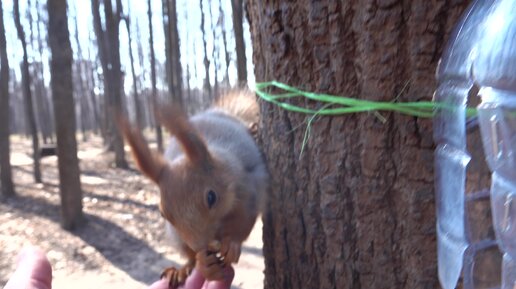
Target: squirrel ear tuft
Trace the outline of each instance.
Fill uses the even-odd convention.
[[[166,162],[160,154],[151,151],[140,130],[137,129],[131,126],[129,122],[125,116],[117,115],[117,124],[124,137],[130,146],[137,165],[142,173],[144,174],[154,182],[158,183],[161,172],[167,166]]]
[[[186,155],[191,162],[196,165],[209,165],[211,157],[205,144],[201,137],[193,126],[189,121],[187,115],[178,106],[166,105],[157,113],[160,122],[170,133],[176,137]]]

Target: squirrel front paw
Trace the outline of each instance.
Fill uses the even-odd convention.
[[[241,254],[241,243],[239,242],[233,241],[228,238],[224,238],[226,239],[223,239],[220,248],[220,253],[223,258],[224,263],[228,265],[238,262]]]
[[[216,251],[212,251],[208,249],[208,250],[201,251],[196,254],[196,269],[201,272],[205,279],[212,281],[213,280],[220,280],[224,278],[224,272],[223,272],[225,265],[219,256],[216,256],[220,254]]]
[[[159,278],[168,280],[169,286],[170,289],[175,289],[186,281],[186,278],[189,276],[193,269],[193,265],[188,264],[182,267],[183,268],[178,269],[174,267],[169,267],[165,269],[164,270]]]

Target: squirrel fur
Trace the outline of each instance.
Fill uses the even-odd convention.
[[[208,280],[222,279],[224,266],[238,261],[242,243],[249,235],[262,208],[268,187],[268,173],[261,153],[251,134],[258,121],[258,107],[254,96],[248,91],[234,91],[222,97],[210,108],[191,117],[187,117],[183,111],[173,106],[167,106],[159,111],[159,120],[172,136],[164,155],[151,151],[140,132],[125,120],[119,121],[122,132],[131,147],[136,162],[141,171],[160,187],[160,212],[166,220],[166,227],[172,238],[176,247],[188,260],[186,265],[179,269],[167,267],[162,276],[170,280],[171,287],[175,287],[184,281],[194,267],[201,271]]]

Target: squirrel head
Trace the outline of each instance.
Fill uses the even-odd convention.
[[[131,147],[134,158],[141,172],[158,185],[160,189],[160,201],[159,208],[162,216],[173,225],[181,238],[193,251],[197,252],[207,248],[209,242],[222,237],[218,235],[223,218],[229,214],[238,200],[236,199],[237,179],[235,175],[236,170],[232,168],[230,162],[211,153],[201,137],[196,131],[183,112],[170,106],[160,111],[159,116],[160,121],[177,140],[181,147],[184,154],[171,162],[167,161],[161,154],[151,151],[144,139],[140,131],[130,126],[127,120],[119,120],[119,125],[126,139]]]

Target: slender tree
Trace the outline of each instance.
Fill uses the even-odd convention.
[[[179,105],[183,106],[182,87],[182,71],[180,59],[180,43],[177,25],[177,13],[176,0],[163,0],[163,13],[166,48],[166,64],[167,79],[169,91],[172,101]]]
[[[148,17],[149,35],[150,63],[152,92],[151,96],[151,100],[153,108],[153,112],[155,112],[157,107],[157,98],[156,75],[156,63],[154,47],[153,31],[152,18],[152,9],[151,0],[148,0],[147,3],[148,7],[147,14]],[[160,125],[156,118],[154,120],[157,140],[158,150],[163,153],[163,141],[162,130]],[[156,115],[153,113],[154,117]]]
[[[200,0],[201,24],[200,28],[201,28],[203,44],[204,54],[204,63],[205,71],[204,86],[204,90],[207,91],[207,92],[209,99],[212,99],[212,89],[210,81],[210,72],[209,74],[210,61],[208,56],[207,45],[207,36],[205,26],[205,16],[203,6],[203,0]]]
[[[134,58],[132,46],[132,42],[130,12],[130,4],[128,7],[127,16],[123,17],[126,27],[128,35],[128,45],[130,60],[131,73],[132,77],[133,95],[134,106],[135,108],[136,122],[140,128],[143,128],[143,115],[141,105],[139,100],[138,85],[138,79],[135,72],[134,62]]]
[[[75,116],[72,79],[72,52],[69,34],[67,16],[67,4],[66,0],[48,0],[47,5],[49,20],[49,28],[48,39],[52,57],[50,62],[51,76],[51,86],[54,104],[58,161],[60,184],[61,210],[61,224],[64,229],[72,229],[76,227],[81,223],[83,218],[82,207],[82,191],[80,181],[80,173],[77,155],[77,144],[75,136]]]
[[[6,41],[3,14],[3,7],[2,0],[0,0],[0,187],[2,195],[8,197],[15,195],[14,185],[12,179],[12,173],[10,161],[10,143],[9,138],[10,134],[9,129],[9,107],[10,109],[9,100],[9,65],[6,47]]]
[[[110,143],[115,151],[115,163],[118,168],[127,168],[128,166],[125,156],[124,145],[122,137],[115,124],[114,118],[116,114],[122,112],[122,77],[120,60],[119,37],[119,28],[122,12],[122,5],[121,0],[116,0],[115,10],[110,0],[103,1],[105,26],[103,27],[100,15],[100,0],[92,0],[92,7],[94,22],[94,28],[97,39],[99,56],[103,70],[104,90],[107,104],[106,109],[106,118],[111,138]]]
[[[219,0],[219,15],[218,24],[220,27],[222,35],[223,47],[224,51],[225,67],[224,71],[225,71],[223,82],[227,89],[229,86],[229,72],[230,60],[230,56],[227,45],[227,35],[225,21],[225,17],[224,10],[222,6],[222,0]]]
[[[96,77],[95,77],[97,69],[97,63],[96,59],[92,61],[92,45],[88,45],[88,67],[87,72],[89,72],[86,78],[88,80],[88,84],[91,102],[93,111],[94,119],[93,124],[94,122],[94,130],[97,135],[99,128],[102,136],[105,137],[104,126],[100,124],[102,123],[101,117],[99,113],[99,107],[95,91],[96,85]],[[93,43],[92,39],[91,30],[89,33],[89,38]]]
[[[237,66],[238,81],[239,85],[243,86],[247,85],[247,62],[245,50],[245,44],[243,32],[243,0],[230,0],[231,2],[233,15],[232,16],[234,33],[235,35]]]
[[[43,49],[44,51],[44,44],[43,44],[45,36],[44,33],[45,27],[41,27],[46,25],[41,17],[41,11],[44,11],[43,6],[44,4],[38,1],[37,4],[37,20],[36,28],[38,32],[38,40],[37,38],[38,46],[38,50],[40,62],[39,69],[37,72],[38,76],[38,83],[37,87],[36,96],[41,102],[37,104],[40,110],[41,128],[44,143],[53,142],[53,132],[55,131],[52,119],[53,113],[52,109],[52,105],[50,97],[47,92],[47,88],[45,85],[44,56]]]
[[[40,167],[39,144],[39,140],[33,104],[31,88],[31,80],[28,61],[27,46],[25,35],[20,19],[19,0],[14,0],[14,18],[19,40],[21,41],[23,53],[23,61],[21,65],[23,93],[25,102],[25,111],[30,133],[32,137],[33,161],[33,171],[34,179],[37,184],[42,182]]]
[[[87,135],[86,131],[88,127],[88,119],[90,114],[89,109],[89,104],[87,96],[88,94],[86,87],[85,80],[85,74],[83,73],[84,59],[82,55],[82,46],[79,38],[78,17],[76,16],[74,18],[75,33],[74,33],[77,49],[77,59],[74,61],[75,67],[74,73],[75,77],[73,79],[76,84],[77,89],[75,89],[75,97],[78,109],[80,125],[81,130],[82,134],[82,141],[87,141]],[[75,5],[76,14],[77,16],[77,9]]]
[[[212,41],[213,45],[212,50],[212,58],[214,70],[214,83],[213,87],[214,91],[214,97],[217,98],[219,94],[219,84],[218,80],[219,60],[218,62],[219,53],[218,48],[219,50],[219,44],[217,40],[217,27],[214,12],[212,8],[213,3],[209,0],[208,4],[210,16],[210,22],[212,33],[213,40]]]

